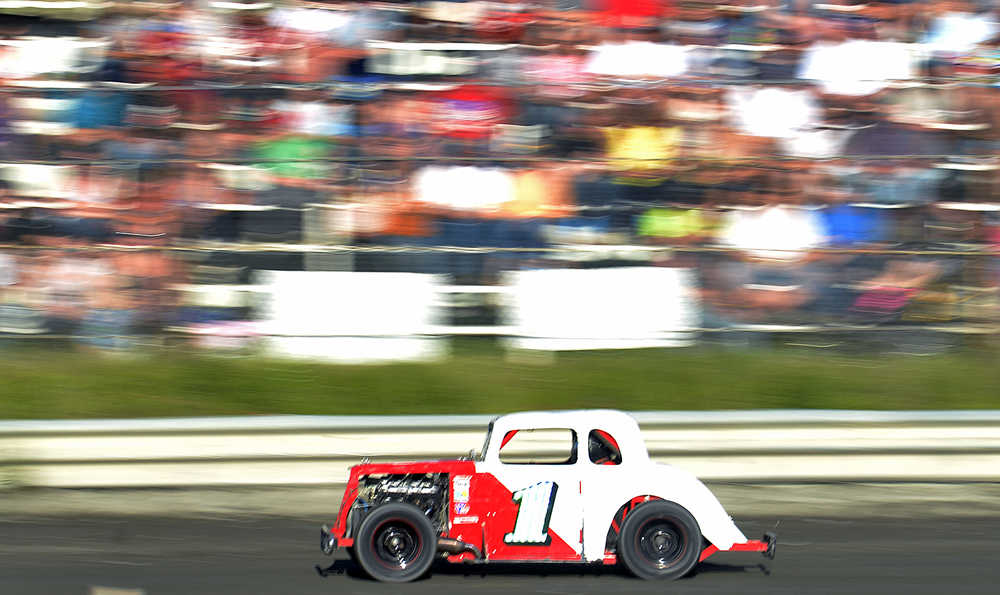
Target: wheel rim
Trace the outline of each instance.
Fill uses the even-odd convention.
[[[422,539],[415,527],[401,519],[393,519],[384,522],[377,527],[373,534],[371,547],[376,559],[385,567],[396,570],[406,570],[419,556],[423,547]]]
[[[659,569],[665,569],[671,567],[679,561],[686,550],[686,535],[683,528],[672,522],[662,519],[654,519],[644,524],[637,533],[637,550],[645,562]]]

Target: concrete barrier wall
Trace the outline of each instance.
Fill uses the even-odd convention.
[[[377,462],[459,457],[481,447],[490,416],[289,416],[129,420],[39,421],[0,422],[0,480],[9,484],[67,488],[188,487],[201,486],[342,484],[350,467],[366,456]],[[932,412],[764,411],[756,412],[635,412],[653,459],[682,466],[705,480],[762,482],[869,481],[1000,481],[1000,411]]]

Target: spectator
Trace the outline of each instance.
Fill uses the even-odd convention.
[[[827,320],[926,295],[956,278],[952,260],[818,254],[825,249],[976,246],[990,241],[981,212],[998,199],[997,21],[995,6],[983,2],[781,3],[769,0],[720,4],[655,0],[556,0],[538,3],[504,2],[352,3],[115,5],[102,12],[74,13],[80,20],[10,16],[0,20],[0,157],[11,166],[0,167],[3,241],[16,244],[0,265],[0,276],[19,297],[37,293],[53,328],[95,336],[107,329],[154,330],[170,317],[169,281],[182,278],[185,259],[197,260],[194,280],[247,281],[253,269],[304,267],[297,255],[172,252],[176,245],[201,240],[253,243],[328,241],[330,235],[305,229],[319,211],[354,236],[336,240],[366,245],[532,250],[544,245],[605,242],[724,247],[729,256],[660,259],[655,263],[699,268],[714,323]],[[357,268],[454,273],[473,283],[491,279],[496,271],[539,263],[539,259],[475,254],[419,254],[402,251],[353,259]],[[107,244],[128,250],[114,256],[83,257]],[[25,257],[34,243],[58,251]]]
[[[817,258],[813,250],[825,246],[825,240],[821,220],[813,210],[802,204],[804,189],[796,184],[800,177],[784,171],[761,176],[756,180],[744,206],[729,213],[718,238],[722,244],[738,250],[734,255],[746,266],[746,281],[743,285],[747,308],[778,314],[793,312],[808,303],[815,291],[812,278],[815,273],[806,266]]]

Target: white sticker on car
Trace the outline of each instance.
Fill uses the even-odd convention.
[[[518,510],[513,531],[504,536],[505,543],[511,544],[534,545],[548,545],[551,541],[548,529],[556,494],[558,487],[554,482],[546,481],[515,491],[512,495],[513,499],[518,505]]]
[[[455,476],[453,480],[453,498],[454,502],[468,502],[470,498],[471,476]]]

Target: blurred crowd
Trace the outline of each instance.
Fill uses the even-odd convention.
[[[245,316],[239,308],[192,308],[178,287],[249,283],[255,270],[381,270],[444,273],[465,284],[496,283],[504,269],[635,264],[635,254],[592,246],[645,246],[643,262],[696,269],[705,313],[703,324],[995,321],[1000,269],[995,253],[1000,244],[1000,16],[997,1],[809,0],[555,0],[327,2],[61,2],[42,0],[0,6],[0,332],[98,336],[143,332]],[[345,256],[280,249],[272,244],[352,247]]]

